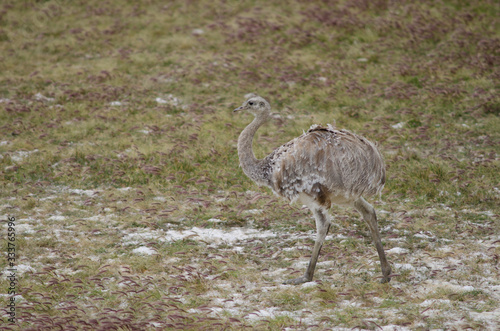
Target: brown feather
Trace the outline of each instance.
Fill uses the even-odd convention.
[[[371,196],[381,191],[385,183],[385,167],[383,159],[375,145],[366,139],[345,130],[337,130],[332,127],[313,126],[308,132],[280,147],[263,160],[265,164],[271,165],[270,185],[274,192],[292,201],[296,199],[301,192],[317,199],[319,203],[329,208],[332,202],[340,203],[354,200],[361,196]]]

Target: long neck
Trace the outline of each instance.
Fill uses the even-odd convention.
[[[264,116],[260,117],[258,116],[242,131],[239,137],[238,142],[238,154],[241,166],[246,175],[252,180],[260,183],[262,175],[259,170],[259,161],[255,156],[253,152],[252,145],[253,139],[256,132],[262,124],[266,122],[269,116]]]

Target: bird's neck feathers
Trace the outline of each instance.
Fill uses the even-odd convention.
[[[247,176],[251,179],[259,184],[263,181],[260,164],[262,160],[258,160],[253,153],[252,144],[254,136],[259,127],[263,124],[269,119],[269,115],[267,114],[263,116],[256,116],[255,118],[241,133],[238,140],[238,154],[240,162],[240,165]]]

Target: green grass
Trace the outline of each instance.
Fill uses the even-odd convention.
[[[10,1],[0,4],[0,216],[17,218],[16,234],[18,277],[17,325],[10,325],[2,312],[2,329],[37,329],[48,324],[87,329],[257,329],[268,330],[345,327],[371,329],[392,325],[411,328],[494,328],[492,311],[498,310],[498,280],[492,276],[498,265],[500,175],[499,148],[500,6],[494,1],[458,1],[402,3],[350,1],[324,2],[208,1],[84,2],[50,1]],[[380,268],[366,226],[355,210],[335,208],[331,235],[323,248],[315,277],[318,283],[310,287],[280,286],[281,281],[302,274],[312,246],[314,223],[307,209],[291,205],[251,182],[240,169],[236,148],[238,134],[252,118],[249,114],[231,113],[250,91],[267,98],[278,115],[260,129],[253,148],[257,157],[264,157],[274,148],[294,138],[315,123],[333,123],[378,142],[387,164],[387,184],[380,199],[374,199],[385,248],[403,248],[406,253],[388,253],[395,277],[389,285],[377,284]],[[193,228],[221,231],[229,236],[221,239],[185,234]],[[231,232],[239,229],[270,235],[230,241]],[[0,294],[7,293],[7,258],[0,259]],[[3,252],[7,252],[7,221],[1,232]],[[156,254],[139,256],[132,250],[147,247]],[[9,297],[0,295],[1,313]],[[182,239],[169,239],[170,233],[183,233]]]

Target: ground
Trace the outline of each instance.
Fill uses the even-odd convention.
[[[500,318],[500,207],[500,91],[500,5],[495,1],[421,1],[416,3],[380,1],[145,1],[140,3],[111,1],[6,1],[0,5],[0,209],[1,226],[0,289],[0,330],[81,329],[95,330],[212,329],[303,330],[381,329],[386,330],[442,329],[497,329]],[[331,123],[376,141],[387,162],[387,184],[381,195],[368,199],[377,211],[384,246],[393,269],[392,282],[381,285],[377,253],[362,218],[353,208],[332,208],[334,221],[322,251],[313,282],[293,287],[281,282],[304,273],[315,238],[314,220],[302,205],[292,205],[251,182],[240,169],[235,143],[240,132],[252,119],[250,114],[231,113],[251,91],[268,99],[273,107],[272,120],[258,131],[253,150],[260,158],[314,125]]]

